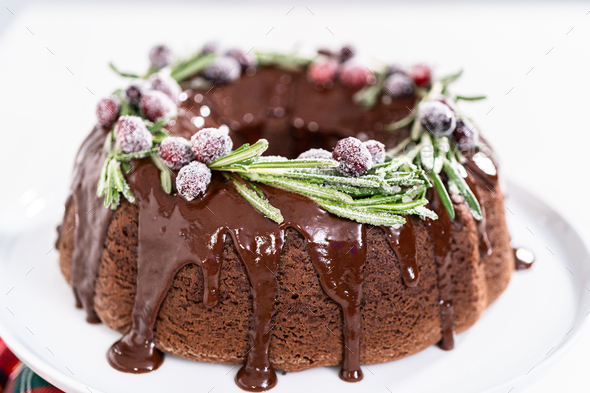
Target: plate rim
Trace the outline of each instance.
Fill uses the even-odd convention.
[[[96,387],[90,390],[88,386],[54,366],[44,361],[39,357],[16,337],[11,334],[10,329],[0,323],[0,336],[7,346],[23,363],[48,382],[65,391],[74,389],[78,392],[85,392],[87,388],[91,393],[106,393]],[[485,390],[480,393],[492,393],[504,388],[508,388],[521,385],[527,380],[531,383],[541,377],[540,371],[549,369],[557,363],[575,344],[590,325],[590,318],[583,318],[578,329],[562,343],[557,350],[548,355],[534,366],[534,372],[509,379],[501,384]],[[583,259],[590,262],[590,253],[588,245],[580,235],[579,231],[560,213],[548,204],[544,200],[533,194],[513,181],[509,179],[506,182],[507,190],[504,195],[518,194],[525,195],[533,200],[540,207],[559,217],[568,229],[573,232],[572,241],[577,242],[584,255]]]

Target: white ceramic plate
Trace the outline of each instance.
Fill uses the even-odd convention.
[[[337,368],[322,368],[279,376],[279,382],[273,392],[327,391],[354,392],[368,391],[383,392],[480,392],[517,392],[531,383],[568,350],[582,330],[584,318],[590,310],[590,297],[585,296],[590,276],[590,257],[581,239],[557,213],[524,190],[512,185],[508,188],[507,215],[514,244],[526,246],[535,252],[537,261],[532,270],[515,273],[507,291],[485,313],[474,327],[457,337],[456,350],[448,352],[432,347],[414,356],[386,364],[363,366],[365,380],[355,385],[338,380]],[[87,325],[82,311],[75,309],[71,290],[59,273],[56,251],[52,249],[55,238],[54,226],[61,219],[63,194],[43,198],[45,207],[38,215],[37,224],[12,237],[0,237],[0,335],[14,352],[35,371],[50,382],[68,392],[84,393],[153,392],[241,392],[232,381],[239,367],[192,362],[169,356],[158,371],[145,375],[133,375],[117,372],[108,365],[105,356],[107,349],[120,335],[103,325]],[[542,228],[533,234],[528,227]]]

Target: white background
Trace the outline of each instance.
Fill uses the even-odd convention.
[[[43,208],[43,191],[60,186],[65,194],[76,148],[94,124],[94,108],[97,100],[122,83],[106,66],[113,59],[121,69],[141,71],[147,67],[146,53],[154,42],[167,42],[179,53],[187,53],[212,39],[246,48],[287,50],[300,43],[305,48],[352,43],[368,62],[380,60],[408,63],[423,61],[433,64],[441,72],[464,68],[465,73],[454,89],[463,94],[488,94],[488,100],[478,103],[465,103],[462,108],[474,117],[500,155],[504,176],[519,183],[550,204],[575,226],[585,239],[590,239],[590,212],[587,207],[590,88],[590,3],[525,3],[420,3],[413,5],[364,3],[360,6],[325,3],[314,5],[296,2],[252,4],[248,6],[181,3],[164,6],[153,3],[104,3],[100,6],[88,3],[37,3],[22,7],[13,2],[0,7],[0,161],[2,177],[0,191],[0,235],[28,225]],[[587,392],[590,386],[590,335],[588,331],[567,357],[527,392]],[[532,237],[541,222],[531,222],[529,227]]]

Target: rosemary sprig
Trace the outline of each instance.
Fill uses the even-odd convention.
[[[202,71],[214,60],[217,55],[215,53],[211,53],[203,55],[199,53],[187,60],[178,63],[172,67],[171,76],[173,78],[178,82],[180,82],[192,76],[197,74]]]
[[[295,54],[288,54],[273,52],[255,52],[258,64],[262,66],[269,66],[274,65],[289,71],[296,71],[308,65],[313,59],[302,57]]]

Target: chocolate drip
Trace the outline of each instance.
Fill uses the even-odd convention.
[[[437,192],[433,192],[430,189],[428,198],[430,202],[427,207],[434,211],[438,216],[437,220],[426,218],[425,221],[429,234],[434,246],[435,258],[437,267],[439,296],[439,301],[441,320],[441,328],[442,338],[438,346],[445,350],[450,350],[454,348],[454,337],[455,333],[454,329],[453,310],[453,292],[452,277],[450,272],[452,267],[451,236],[451,221]]]
[[[530,269],[533,265],[535,261],[535,258],[533,253],[527,249],[523,248],[513,248],[514,257],[515,261],[515,270],[523,270]]]
[[[413,224],[410,216],[405,216],[407,222],[403,225],[398,227],[382,227],[386,234],[391,247],[395,254],[400,265],[404,282],[409,287],[415,287],[419,281],[419,271],[417,261],[417,254],[415,233]]]
[[[284,227],[292,227],[301,233],[306,240],[307,246],[321,285],[328,296],[342,307],[344,346],[343,351],[344,359],[339,378],[349,382],[362,381],[363,375],[360,366],[360,346],[361,314],[360,309],[362,294],[363,270],[366,253],[366,234],[363,224],[337,217],[321,209],[310,199],[291,193],[285,193],[269,187],[263,187],[270,202],[280,209],[285,219]]]
[[[95,284],[104,248],[108,225],[110,223],[113,211],[103,206],[103,199],[96,196],[96,187],[105,157],[102,148],[107,131],[101,128],[95,128],[83,143],[77,156],[71,191],[71,198],[70,202],[75,204],[74,250],[72,256],[71,282],[76,300],[76,306],[85,308],[88,323],[99,323],[100,321],[94,310],[94,302]]]
[[[476,221],[476,225],[478,233],[479,250],[481,254],[489,256],[492,254],[492,248],[487,231],[486,224],[486,209],[479,194],[476,183],[475,179],[473,179],[473,175],[469,174],[465,179],[465,180],[469,187],[472,191],[475,197],[478,201],[481,209],[482,217],[480,221]]]

